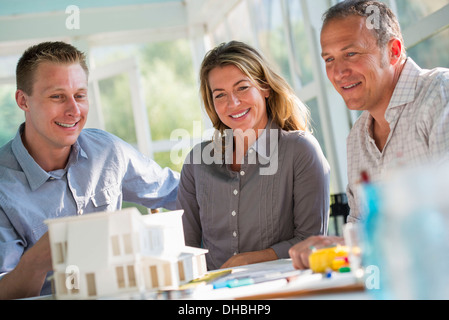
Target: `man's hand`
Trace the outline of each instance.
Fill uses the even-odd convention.
[[[309,268],[309,256],[312,252],[313,248],[319,249],[328,246],[338,244],[344,245],[344,240],[342,237],[328,236],[311,236],[290,248],[289,254],[292,259],[293,266],[297,269],[305,269]]]
[[[267,261],[276,260],[278,258],[274,250],[270,248],[258,251],[241,253],[233,256],[226,261],[221,267],[221,269],[256,263]]]
[[[24,253],[21,259],[14,270],[5,275],[0,281],[0,299],[15,299],[35,296],[39,296],[41,290],[47,273],[52,270],[51,250],[50,247],[48,232],[47,232],[36,242],[34,246]]]

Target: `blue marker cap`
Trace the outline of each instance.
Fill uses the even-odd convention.
[[[250,285],[254,283],[254,280],[250,278],[246,278],[244,279],[238,279],[230,280],[227,286],[230,288],[240,287],[241,286]]]
[[[227,287],[228,281],[221,281],[213,283],[213,289],[218,289]]]
[[[227,288],[234,288],[247,285],[254,284],[254,280],[250,278],[244,278],[240,279],[233,279],[221,281],[213,283],[213,287],[214,289]]]

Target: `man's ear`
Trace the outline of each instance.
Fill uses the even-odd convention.
[[[28,96],[23,90],[18,89],[15,94],[15,97],[17,105],[24,111],[28,111],[29,108],[27,104]]]
[[[397,38],[392,38],[389,43],[390,64],[394,65],[400,61],[401,60],[403,45],[401,41]]]

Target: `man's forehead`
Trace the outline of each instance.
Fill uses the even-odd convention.
[[[367,40],[371,37],[375,38],[373,32],[367,28],[365,21],[366,21],[366,17],[355,16],[351,16],[347,18],[336,18],[331,20],[324,25],[322,29],[320,39],[323,52],[322,55],[326,53],[325,47],[328,45],[337,45],[342,51],[350,48],[356,46],[358,41],[363,40]]]
[[[366,17],[361,16],[357,15],[349,15],[351,16],[343,17],[339,17],[333,18],[327,21],[322,27],[321,34],[322,34],[327,31],[332,30],[336,28],[349,28],[353,30],[353,31],[360,30],[368,30]]]
[[[66,64],[60,63],[44,62],[39,64],[34,75],[34,86],[41,86],[40,90],[63,90],[67,88],[87,89],[87,75],[85,71],[79,63],[72,63]]]

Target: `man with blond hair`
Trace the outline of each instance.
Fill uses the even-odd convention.
[[[54,218],[120,209],[123,201],[133,202],[151,208],[163,207],[174,210],[178,186],[179,174],[167,168],[163,169],[156,163],[142,155],[133,147],[113,135],[99,129],[83,129],[86,122],[89,107],[88,98],[88,71],[84,54],[71,45],[61,42],[45,42],[28,48],[18,62],[16,73],[17,80],[16,103],[25,113],[25,121],[19,128],[15,137],[0,149],[0,299],[20,298],[52,293],[47,276],[52,268],[47,228],[43,220]]]

